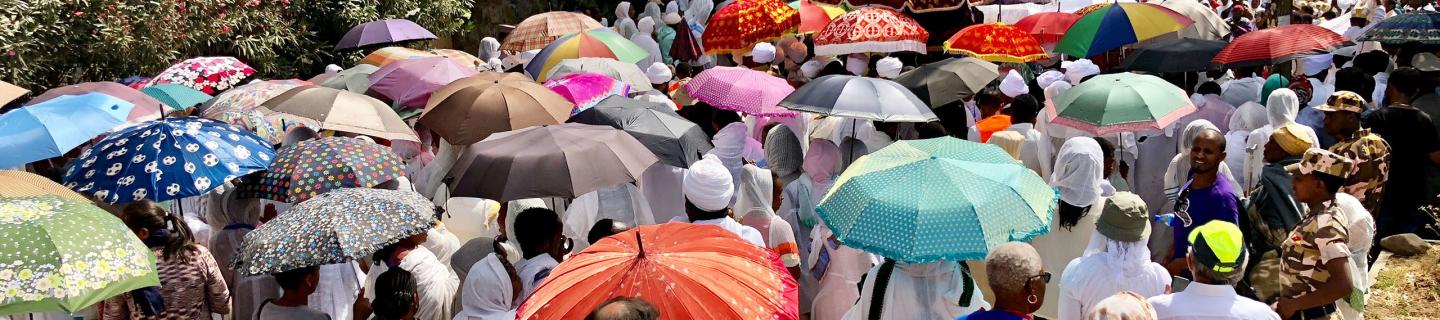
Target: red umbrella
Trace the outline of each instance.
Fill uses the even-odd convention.
[[[687,21],[682,18],[682,21],[674,26],[676,34],[669,52],[670,56],[675,59],[681,61],[695,61],[704,55],[703,50],[697,38],[691,30]]]
[[[1038,41],[1042,44],[1053,44],[1059,42],[1065,33],[1081,16],[1073,13],[1057,12],[1044,12],[1029,15],[1015,23],[1014,27],[1027,31]]]
[[[1228,67],[1269,65],[1291,60],[1304,55],[1327,52],[1353,44],[1342,36],[1330,30],[1315,25],[1305,24],[1297,24],[1253,31],[1235,39],[1211,61]]]
[[[895,10],[877,7],[865,7],[839,16],[814,36],[815,55],[840,55],[853,53],[910,51],[922,53],[926,52],[926,43],[930,34],[913,19]]]
[[[801,17],[801,23],[797,32],[800,34],[812,34],[818,32],[822,29],[831,21],[835,18],[847,12],[845,9],[839,6],[815,3],[808,0],[791,1],[790,6],[798,10]]]
[[[908,7],[913,12],[921,13],[928,12],[954,10],[965,6],[969,0],[811,0],[815,2],[836,5],[845,4],[851,7],[877,6],[900,10]]]
[[[780,0],[736,0],[735,2],[720,9],[711,17],[701,38],[706,54],[715,54],[748,51],[755,43],[777,38],[796,29],[800,24],[799,12]]]
[[[1047,54],[1034,37],[1019,28],[1001,23],[986,23],[968,26],[954,35],[944,43],[945,52],[955,54],[962,54],[994,62],[1022,63],[1048,59]]]

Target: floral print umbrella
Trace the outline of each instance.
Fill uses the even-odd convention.
[[[267,81],[244,85],[215,96],[207,105],[202,108],[201,116],[206,118],[219,119],[226,113],[239,112],[245,112],[255,110],[268,100],[300,85],[280,82],[271,82]]]
[[[146,287],[159,286],[154,256],[117,217],[89,203],[52,195],[41,196],[0,198],[0,247],[0,314],[20,314],[32,312],[76,312],[117,294]]]
[[[186,60],[171,66],[153,78],[148,85],[154,85],[172,83],[183,85],[210,95],[219,93],[235,86],[254,74],[255,70],[236,58],[223,56],[221,57],[199,57]]]
[[[407,237],[428,231],[436,219],[434,204],[417,192],[376,189],[352,188],[333,191],[302,202],[246,235],[240,244],[239,253],[231,263],[233,268],[242,276],[262,275],[301,268],[356,260],[372,254],[381,248]]]
[[[218,121],[193,117],[178,117],[146,122],[110,135],[82,153],[79,158],[71,162],[62,181],[67,187],[112,204],[125,203],[147,199],[159,202],[203,194],[237,177],[268,169],[275,154],[269,143],[254,134]]]
[[[707,54],[740,53],[749,51],[755,43],[777,38],[798,28],[801,23],[800,12],[779,0],[738,0],[717,10],[710,19],[701,36],[701,42]]]
[[[332,190],[344,188],[367,188],[402,176],[404,167],[400,158],[387,147],[353,138],[331,137],[303,142],[282,148],[270,171],[266,172],[257,183],[241,185],[241,198],[260,198],[292,203],[301,202]]]
[[[1023,63],[1048,59],[1048,55],[1032,35],[1021,29],[1002,23],[987,23],[968,26],[957,33],[944,42],[944,48],[947,53],[960,54],[994,62]]]

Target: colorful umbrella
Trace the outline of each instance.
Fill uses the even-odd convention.
[[[254,111],[267,101],[282,94],[291,89],[299,87],[291,84],[262,82],[240,86],[215,96],[207,105],[202,107],[201,116],[213,119],[218,119],[226,113]]]
[[[364,93],[368,91],[370,87],[370,81],[369,76],[381,68],[374,65],[368,64],[358,64],[353,67],[338,72],[321,82],[320,85],[325,87],[350,91],[357,93]]]
[[[801,22],[798,28],[797,33],[806,35],[818,32],[826,26],[831,21],[835,18],[847,12],[843,7],[835,5],[815,3],[809,0],[790,1],[789,6],[799,12]]]
[[[420,50],[402,47],[386,47],[375,50],[361,59],[357,64],[366,64],[381,67],[393,62],[417,58],[430,57],[436,56],[435,54]]]
[[[701,72],[683,86],[689,97],[706,103],[718,109],[738,112],[761,117],[795,117],[797,113],[778,107],[778,104],[795,90],[786,80],[772,76],[766,73],[738,67],[715,67]]]
[[[717,227],[684,223],[670,223],[659,225],[640,226],[597,242],[555,268],[518,310],[518,319],[582,319],[603,302],[616,297],[637,297],[650,303],[668,319],[772,319],[791,320],[799,318],[798,284],[778,262],[778,257],[741,239],[733,233]]]
[[[1398,45],[1410,42],[1416,42],[1424,44],[1440,44],[1440,13],[1420,10],[1397,15],[1386,19],[1373,26],[1362,35],[1357,41],[1375,41],[1391,45]]]
[[[413,130],[403,121],[397,113],[384,103],[368,96],[343,90],[314,86],[302,86],[290,90],[265,102],[262,106],[278,112],[286,113],[318,121],[321,129],[355,133],[390,140],[420,141]]]
[[[518,52],[534,50],[543,48],[561,37],[571,34],[603,27],[599,22],[583,14],[564,11],[552,11],[531,16],[523,20],[520,24],[516,25],[514,29],[504,40],[501,47],[502,50]]]
[[[1077,57],[1090,57],[1133,43],[1150,39],[1164,34],[1178,31],[1192,24],[1191,19],[1164,6],[1146,3],[1113,3],[1084,15],[1073,24],[1056,46],[1055,51]]]
[[[995,62],[1022,63],[1044,60],[1050,58],[1032,35],[1019,28],[1001,23],[987,23],[968,26],[944,42],[944,50],[948,53],[965,55]]]
[[[100,93],[89,93],[81,95],[67,95],[0,114],[0,137],[6,137],[0,140],[0,168],[17,168],[28,163],[60,156],[102,134],[126,124],[126,117],[134,107],[131,103]]]
[[[663,164],[687,169],[690,164],[698,160],[713,147],[711,140],[699,126],[675,113],[668,105],[637,100],[621,96],[612,96],[600,101],[596,106],[574,115],[568,122],[595,125],[607,125],[627,132],[658,157]]]
[[[0,198],[0,247],[0,279],[0,314],[15,314],[53,312],[75,313],[114,296],[142,288],[159,286],[154,255],[119,218],[85,201],[78,201],[55,196]]]
[[[447,58],[460,65],[479,71],[492,71],[488,63],[473,55],[463,51],[451,49],[432,49],[429,52],[435,55]],[[500,70],[492,70],[495,71],[502,71]]]
[[[214,95],[237,85],[257,71],[234,57],[219,56],[221,57],[200,57],[188,59],[169,67],[153,78],[148,85],[154,85],[172,83],[183,85],[198,90],[207,94]]]
[[[17,197],[48,196],[55,196],[69,200],[85,203],[92,202],[89,198],[52,181],[48,178],[28,172],[16,170],[0,170],[0,197],[10,198]]]
[[[1015,27],[1026,31],[1037,41],[1042,44],[1054,44],[1060,41],[1066,32],[1081,16],[1073,13],[1057,12],[1042,12],[1028,15],[1015,23]]]
[[[134,105],[126,119],[130,123],[137,123],[161,118],[166,107],[159,101],[135,89],[113,82],[87,82],[78,84],[53,88],[26,102],[26,105],[33,105],[66,95],[82,95],[88,93],[100,93],[124,100]]]
[[[816,2],[835,5],[839,5],[843,4],[852,7],[858,7],[875,6],[888,8],[896,10],[902,10],[907,8],[913,12],[920,13],[955,10],[967,6],[970,2],[966,0],[811,0]]]
[[[780,0],[737,0],[734,2],[717,9],[704,28],[701,39],[706,54],[741,53],[749,51],[755,43],[773,39],[795,30],[801,23],[800,13]]]
[[[169,110],[176,111],[184,111],[189,110],[213,98],[212,96],[191,88],[176,84],[162,84],[151,86],[141,89],[141,92],[154,98],[169,107]]]
[[[818,78],[801,87],[788,96],[779,105],[792,110],[885,122],[925,122],[939,120],[928,106],[910,91],[896,82],[882,79],[844,75],[831,75]]]
[[[1226,42],[1191,38],[1183,38],[1158,41],[1145,45],[1127,56],[1122,65],[1127,70],[1135,70],[1159,73],[1172,72],[1196,72],[1210,70],[1212,66],[1210,61],[1222,50],[1226,47]]]
[[[1307,55],[1329,52],[1353,44],[1342,36],[1322,27],[1306,24],[1287,25],[1249,32],[1231,41],[1227,47],[1218,53],[1212,61],[1227,67],[1273,65]]]
[[[472,77],[456,81],[439,89],[432,95],[419,119],[419,123],[435,132],[452,145],[468,145],[486,139],[491,134],[540,125],[562,124],[570,116],[575,105],[562,96],[537,83],[525,81],[508,81],[501,79],[488,79],[480,77]]]
[[[410,41],[436,39],[434,34],[414,22],[404,19],[387,19],[369,22],[358,25],[349,30],[335,46],[335,50],[342,50],[379,45],[400,43]]]
[[[1207,40],[1221,40],[1230,34],[1229,23],[1220,17],[1218,13],[1209,6],[1198,1],[1188,0],[1162,0],[1157,4],[1171,9],[1191,19],[1195,23],[1179,31],[1175,35],[1180,38],[1191,38]]]
[[[915,69],[902,74],[893,80],[908,89],[925,102],[933,109],[967,99],[982,89],[999,76],[998,65],[990,62],[971,57],[963,58],[949,58],[941,61],[923,65]]]
[[[505,201],[530,198],[549,197],[573,198],[608,186],[635,181],[643,172],[658,160],[656,156],[628,133],[610,127],[570,123],[535,127],[495,134],[467,148],[447,176],[454,179],[450,190],[453,197],[475,197]]]
[[[253,110],[241,112],[226,112],[213,119],[236,126],[254,133],[273,144],[281,144],[289,130],[298,127],[303,127],[321,130],[319,121],[294,115],[277,112],[261,106]]]
[[[334,190],[348,188],[368,188],[403,176],[404,163],[390,148],[358,139],[341,137],[330,137],[304,141],[298,144],[282,148],[270,169],[257,181],[240,185],[241,198],[259,198],[292,203],[300,202]]]
[[[853,53],[910,51],[921,53],[926,51],[926,42],[931,35],[913,19],[897,11],[878,7],[866,7],[852,11],[834,19],[827,26],[814,36],[814,51],[816,55],[841,55]]]
[[[1130,73],[1097,75],[1047,102],[1045,111],[1051,123],[1078,129],[1099,136],[1122,132],[1159,131],[1181,118],[1196,111],[1190,100],[1183,90],[1156,76]]]
[[[235,271],[241,276],[263,275],[312,266],[318,266],[364,259],[384,247],[411,236],[427,232],[436,221],[435,204],[416,192],[378,189],[351,188],[336,190],[321,194],[297,204],[274,219],[245,235],[232,264]]]
[[[546,78],[560,77],[578,73],[597,73],[605,75],[630,85],[633,91],[647,91],[653,88],[645,72],[633,63],[625,63],[611,59],[599,58],[580,58],[563,60],[553,67]]]
[[[837,240],[846,245],[900,261],[915,263],[975,260],[984,259],[990,248],[1009,241],[1027,241],[1048,232],[1059,195],[1044,180],[996,146],[946,137],[932,139],[901,141],[858,159],[836,179],[834,185],[818,204],[817,213],[834,232]]]
[[[571,116],[592,107],[609,96],[629,96],[630,86],[619,81],[597,73],[577,73],[551,79],[543,83],[545,87],[555,92],[569,101],[575,104],[575,108],[571,111]]]
[[[478,74],[472,66],[468,67],[442,57],[426,57],[395,62],[384,66],[370,75],[370,90],[390,99],[401,106],[417,109],[422,108],[433,91],[456,80]]]
[[[588,57],[613,59],[622,62],[633,64],[638,62],[645,58],[648,54],[645,50],[629,40],[609,29],[599,28],[564,36],[547,46],[534,56],[526,66],[526,71],[538,81],[544,81],[548,79],[549,70],[562,60]]]
[[[79,158],[71,162],[62,182],[68,187],[111,204],[132,202],[147,199],[159,202],[204,194],[235,178],[259,171],[268,170],[275,155],[270,143],[255,135],[219,121],[193,117],[176,117],[147,122],[112,134],[84,151]]]

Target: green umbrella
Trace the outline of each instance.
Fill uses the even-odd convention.
[[[154,256],[118,218],[91,204],[51,195],[30,197],[0,198],[0,270],[0,314],[15,314],[37,312],[76,312],[108,298],[140,288],[159,286]]]
[[[1078,129],[1099,136],[1123,132],[1159,131],[1183,117],[1197,111],[1183,90],[1157,76],[1123,73],[1100,75],[1088,80],[1047,102],[1045,112],[1051,123]]]
[[[212,99],[212,96],[186,86],[177,84],[160,84],[143,88],[140,91],[158,100],[167,106],[173,111],[182,111],[189,110]]]

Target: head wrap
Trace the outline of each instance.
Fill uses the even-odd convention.
[[[1332,66],[1334,55],[1330,53],[1308,56],[1301,58],[1304,70],[1304,74],[1312,77],[1329,70],[1328,69]]]
[[[632,4],[628,1],[620,1],[617,5],[614,13],[618,21],[630,18],[629,12],[632,6]]]
[[[501,45],[497,39],[492,37],[486,37],[481,40],[479,53],[477,57],[487,62],[492,59],[500,59],[500,54],[499,49]]]
[[[1267,95],[1267,100],[1265,104],[1268,112],[1267,117],[1269,123],[1272,128],[1277,128],[1289,123],[1293,123],[1299,111],[1299,107],[1298,98],[1292,90],[1284,88],[1274,90]]]
[[[1102,300],[1092,308],[1089,314],[1084,316],[1087,319],[1158,319],[1157,313],[1153,307],[1147,302],[1145,298],[1131,291],[1123,291]]]
[[[1278,89],[1286,88],[1289,84],[1289,80],[1278,74],[1273,74],[1268,78],[1267,78],[1263,85],[1260,97],[1261,99],[1260,103],[1268,105],[1268,96],[1273,92]]]
[[[699,25],[704,26],[708,25],[708,21],[712,14],[715,7],[714,0],[695,0],[690,1],[689,6],[684,6],[682,3],[682,7],[687,7],[684,20]]]
[[[1024,136],[1017,132],[1013,131],[1000,131],[992,134],[986,143],[989,144],[998,146],[1010,156],[1018,161],[1020,160],[1020,153],[1025,141],[1024,140]]]
[[[729,206],[734,192],[734,182],[730,172],[714,154],[707,154],[704,158],[691,164],[685,173],[683,180],[683,189],[686,199],[698,209],[712,212],[723,210]]]
[[[590,245],[587,238],[591,227],[601,219],[609,219],[632,226],[654,224],[655,219],[648,202],[638,187],[631,183],[623,183],[615,185],[604,187],[577,197],[566,207],[563,217],[564,235],[577,239],[574,249],[581,250]]]
[[[513,319],[515,315],[513,290],[510,275],[496,254],[492,253],[471,266],[465,277],[465,285],[460,295],[463,310],[457,315],[456,319]]]
[[[516,248],[520,247],[516,231],[514,224],[520,212],[533,208],[544,208],[549,209],[549,205],[544,200],[535,198],[522,199],[509,201],[506,205],[506,221],[504,226],[507,237],[507,243]],[[512,263],[522,257],[514,256],[510,256]]]
[[[661,62],[655,62],[646,68],[645,72],[648,79],[652,84],[660,84],[668,82],[672,79],[673,75],[668,66]]]
[[[828,189],[833,180],[841,158],[840,149],[831,140],[821,139],[813,139],[810,143],[802,166],[805,174],[814,185],[811,191],[812,201],[818,202]]]
[[[768,42],[762,42],[755,44],[750,54],[754,62],[762,64],[768,64],[774,61],[776,54],[776,47]]]
[[[866,71],[868,69],[869,57],[863,53],[855,53],[847,56],[845,64],[846,70],[857,76],[864,76]]]
[[[824,66],[822,63],[816,60],[812,59],[812,60],[807,61],[800,66],[800,71],[803,76],[808,79],[812,79],[816,78]]]
[[[330,64],[325,67],[325,73],[327,74],[331,74],[336,73],[343,70],[344,69],[339,66],[334,64]]]
[[[637,31],[640,36],[650,37],[654,34],[655,26],[655,21],[649,16],[640,18],[637,24]]]
[[[1309,135],[1299,134],[1301,130],[1298,123],[1291,123],[1276,129],[1272,134],[1271,140],[1276,141],[1285,152],[1293,156],[1299,156],[1305,154],[1303,153],[1315,143],[1309,140]]]
[[[892,57],[888,57],[878,60],[876,70],[878,76],[885,79],[893,79],[899,76],[903,67],[903,63],[898,58]]]
[[[1057,81],[1048,86],[1046,86],[1044,94],[1045,94],[1046,101],[1052,101],[1055,97],[1059,96],[1067,91],[1073,87],[1069,82],[1063,81]]]
[[[1228,121],[1229,131],[1252,131],[1260,128],[1268,124],[1266,116],[1266,108],[1252,101],[1249,101],[1236,108],[1235,112],[1232,113]]]
[[[1187,124],[1181,134],[1181,139],[1177,143],[1177,152],[1188,159],[1188,154],[1193,145],[1193,140],[1203,132],[1209,130],[1220,132],[1217,126],[1205,119],[1196,119]]]
[[[665,13],[662,20],[665,24],[670,25],[677,24],[682,20],[679,11],[679,7],[678,3],[674,1],[671,1],[666,4]]]
[[[644,10],[641,16],[651,18],[652,22],[656,24],[661,23],[663,18],[663,13],[661,10],[660,4],[656,2],[648,2],[645,6]]]
[[[804,153],[800,141],[792,130],[785,125],[781,124],[772,127],[765,137],[764,146],[768,166],[779,178],[784,186],[801,176],[801,166],[804,161]]]
[[[1036,79],[1037,85],[1041,88],[1048,88],[1054,83],[1065,80],[1065,75],[1059,71],[1051,70],[1050,71],[1046,71],[1037,76]]]
[[[1073,85],[1078,85],[1083,78],[1091,75],[1100,74],[1100,68],[1088,59],[1080,59],[1075,61],[1062,63],[1062,68],[1065,69],[1065,78]]]
[[[742,169],[738,198],[733,209],[736,217],[741,217],[751,214],[762,214],[768,216],[775,214],[771,205],[774,192],[774,185],[770,170],[762,169],[754,165],[747,164]]]
[[[1029,87],[1017,71],[1012,69],[1008,72],[1000,83],[999,88],[1006,96],[1013,98],[1020,95],[1029,93]]]
[[[1091,205],[1099,199],[1101,192],[1100,182],[1103,178],[1103,154],[1100,146],[1092,137],[1074,137],[1066,141],[1058,153],[1052,176],[1051,186],[1059,188],[1061,200],[1071,205],[1082,207]]]

